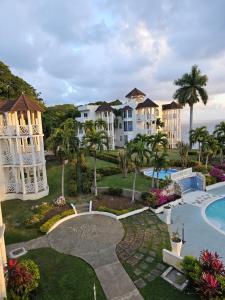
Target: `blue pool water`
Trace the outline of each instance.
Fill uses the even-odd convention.
[[[159,173],[159,179],[163,179],[162,180],[166,178],[167,177],[168,177],[172,174],[177,172],[177,170],[175,169],[169,169],[167,170],[161,170]],[[153,172],[152,169],[147,169],[149,170],[145,170],[144,173],[147,176],[151,177],[153,176]],[[157,174],[158,173],[154,172],[154,178],[157,178]]]
[[[224,198],[217,200],[212,203],[206,208],[205,212],[206,216],[211,223],[216,227],[219,229],[224,231],[225,234],[225,196]]]

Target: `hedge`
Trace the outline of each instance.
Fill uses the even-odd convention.
[[[116,167],[107,167],[103,168],[99,168],[97,169],[97,173],[101,175],[102,176],[108,176],[117,174],[121,173],[121,172],[120,168]]]
[[[40,227],[40,231],[43,233],[47,233],[52,226],[61,219],[67,216],[74,214],[74,210],[72,209],[64,211],[63,212],[59,214],[54,216],[47,221]]]
[[[97,211],[99,211],[111,213],[115,215],[120,215],[128,213],[141,207],[143,206],[134,206],[130,208],[126,209],[118,210],[110,208],[103,206],[99,206],[97,209]]]
[[[117,164],[119,163],[119,159],[117,155],[116,157],[115,154],[106,153],[102,152],[98,152],[97,151],[96,156],[98,159],[107,161],[113,163]],[[90,155],[93,156],[94,156],[94,151],[90,151]]]

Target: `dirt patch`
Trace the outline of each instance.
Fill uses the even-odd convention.
[[[53,208],[45,214],[45,216],[43,220],[44,222],[56,215],[62,213],[64,211],[71,209],[71,206],[68,204],[65,205],[60,207],[58,206],[57,206]]]
[[[93,208],[94,210],[101,206],[113,209],[120,210],[127,209],[133,206],[132,202],[131,204],[131,199],[126,197],[120,196],[103,195],[99,195],[93,202]]]

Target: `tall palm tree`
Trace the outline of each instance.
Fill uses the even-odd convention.
[[[119,152],[119,165],[121,170],[123,174],[124,179],[125,178],[127,177],[129,162],[128,152],[126,148],[122,149],[120,149]]]
[[[93,120],[88,120],[86,121],[85,121],[84,125],[83,123],[84,130],[86,134],[92,131],[93,127],[95,127],[95,124]]]
[[[190,127],[189,131],[193,130],[193,108],[194,104],[201,101],[206,105],[208,100],[208,95],[205,89],[203,88],[207,85],[208,78],[206,75],[202,75],[200,70],[197,65],[193,65],[190,73],[186,73],[180,78],[174,81],[174,84],[179,87],[175,92],[173,97],[178,100],[178,103],[183,106],[187,104],[189,105],[190,109]],[[190,148],[191,146],[191,141],[190,143]]]
[[[176,146],[177,146],[178,151],[180,158],[181,165],[183,168],[187,167],[188,161],[188,155],[189,149],[189,145],[183,142],[184,141],[179,141]]]
[[[209,134],[205,137],[204,142],[202,147],[203,149],[203,153],[204,153],[206,157],[205,164],[206,169],[207,169],[209,158],[215,156],[217,153],[219,149],[219,143],[215,138],[213,135],[209,135]]]
[[[104,131],[96,130],[95,126],[94,128],[93,126],[92,129],[88,131],[84,137],[83,141],[83,145],[86,146],[87,146],[87,148],[94,151],[94,188],[95,196],[97,196],[97,181],[96,176],[97,178],[96,165],[96,157],[97,151],[101,151],[105,149],[106,147],[108,150],[108,137],[106,132]]]
[[[191,144],[198,143],[198,159],[199,163],[201,162],[201,158],[202,146],[204,140],[209,133],[208,132],[206,127],[204,126],[193,129],[190,132],[190,140]]]
[[[129,158],[132,163],[134,167],[133,189],[132,194],[132,203],[134,202],[135,198],[136,181],[137,173],[139,172],[140,168],[144,166],[146,163],[150,161],[151,151],[149,148],[148,141],[145,135],[137,135],[134,139],[127,143],[128,154]]]
[[[216,125],[214,133],[213,133],[216,138],[217,139],[219,143],[220,153],[220,163],[222,164],[224,160],[225,144],[225,122],[223,121]]]
[[[160,151],[161,151],[165,152],[167,147],[168,143],[167,135],[165,133],[159,132],[154,135],[151,135],[149,138],[149,142],[150,148],[152,152],[154,157],[157,157]],[[155,168],[153,163],[152,181],[152,188],[154,187],[154,183],[155,179],[154,174],[155,176]]]
[[[97,129],[102,130],[106,130],[107,128],[107,122],[104,120],[100,118],[101,119],[96,120],[94,123],[94,125]]]
[[[155,153],[152,158],[152,162],[155,170],[157,174],[157,188],[159,188],[159,172],[163,169],[167,169],[169,164],[168,157],[168,156],[167,152],[164,151],[160,153]]]

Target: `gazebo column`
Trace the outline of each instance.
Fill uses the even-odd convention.
[[[38,130],[39,134],[42,134],[43,133],[42,124],[41,112],[39,111],[37,111],[38,123]]]
[[[36,165],[35,167],[34,165],[33,170],[34,181],[35,193],[38,193],[38,187],[37,178],[36,169]]]
[[[22,167],[20,167],[21,180],[22,186],[22,190],[23,194],[26,194],[25,177],[24,176],[24,168]]]

